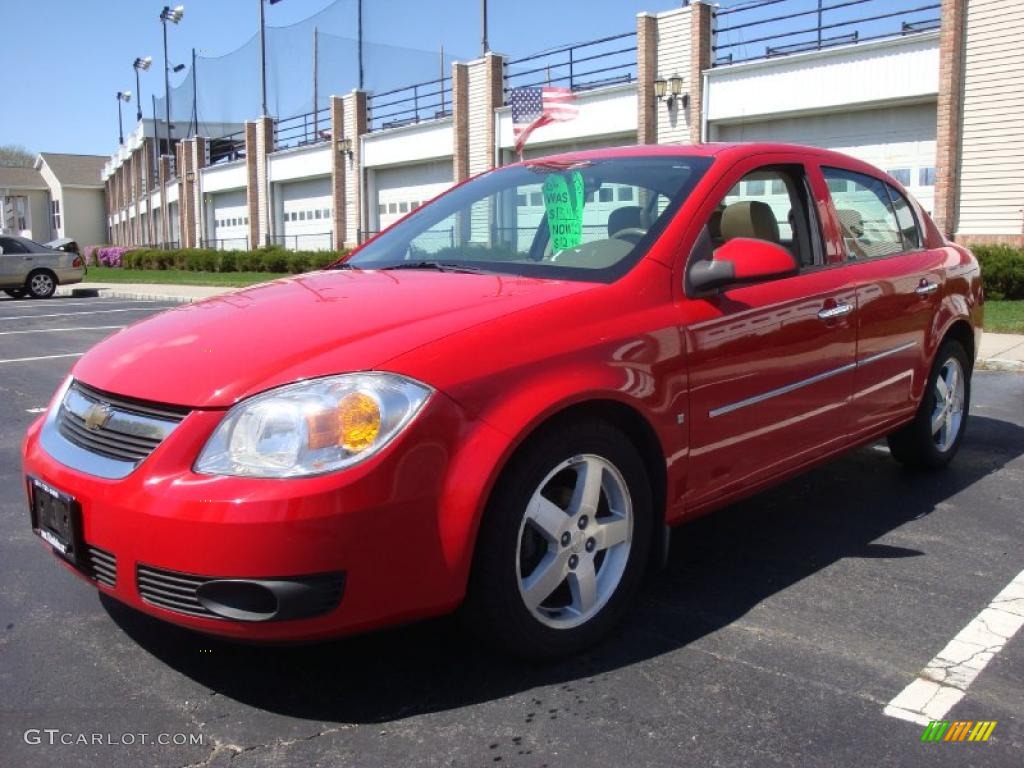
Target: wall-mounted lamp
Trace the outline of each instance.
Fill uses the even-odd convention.
[[[187,171],[185,178],[188,183],[192,183],[194,182],[196,177],[194,172],[190,171],[188,173]]]
[[[351,138],[337,138],[336,144],[338,152],[351,156],[353,152]]]
[[[659,101],[665,100],[668,109],[672,109],[677,99],[680,101],[683,108],[687,108],[689,104],[689,94],[682,93],[683,87],[683,78],[678,75],[674,74],[667,79],[659,78],[653,81],[655,95]]]

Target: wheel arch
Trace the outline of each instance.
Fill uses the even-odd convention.
[[[958,341],[963,347],[967,355],[968,360],[972,370],[976,360],[975,333],[974,328],[966,318],[958,317],[951,322],[945,329],[940,338],[939,349],[946,340],[950,339]]]
[[[667,553],[668,533],[665,520],[667,506],[668,480],[665,449],[655,427],[637,408],[618,399],[593,393],[588,397],[558,404],[524,427],[497,464],[488,484],[479,513],[481,519],[500,481],[501,477],[515,457],[529,448],[532,441],[543,437],[544,432],[561,424],[592,419],[608,423],[623,432],[640,455],[648,474],[654,517],[652,521],[651,566],[662,566]],[[478,528],[473,532],[472,549],[475,554],[479,532]]]

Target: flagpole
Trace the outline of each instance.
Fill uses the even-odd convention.
[[[259,18],[260,28],[259,32],[260,50],[261,88],[262,116],[268,116],[266,89],[266,58],[265,35],[265,23],[264,0],[258,0],[259,4]]]
[[[482,55],[486,55],[489,51],[488,34],[488,5],[487,0],[481,0],[482,39]]]

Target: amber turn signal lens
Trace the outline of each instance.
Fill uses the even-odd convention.
[[[360,392],[355,392],[342,398],[338,406],[338,414],[340,426],[340,445],[348,451],[357,452],[367,449],[374,443],[381,429],[381,413],[377,401],[372,397]]]

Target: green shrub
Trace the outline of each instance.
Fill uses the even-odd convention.
[[[310,269],[317,270],[322,269],[338,260],[342,254],[328,251],[313,252],[310,257]]]
[[[225,251],[221,253],[218,267],[218,271],[223,272],[234,272],[238,270],[239,253],[234,251]]]
[[[981,264],[983,285],[986,297],[995,300],[1011,299],[1024,301],[1024,250],[1004,245],[979,245],[971,249]]]
[[[268,249],[262,255],[263,271],[274,273],[283,273],[288,271],[289,255],[287,251],[283,249]]]
[[[297,252],[288,256],[288,271],[293,274],[309,271],[311,262],[309,254]]]

